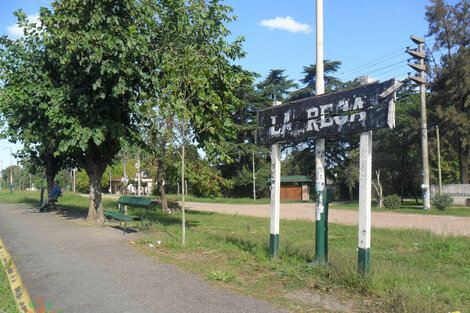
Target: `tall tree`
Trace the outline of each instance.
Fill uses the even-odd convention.
[[[470,42],[469,31],[470,33],[470,1],[466,0],[462,0],[453,5],[447,4],[445,0],[429,0],[433,4],[426,7],[425,17],[428,23],[428,32],[427,36],[434,36],[435,40],[434,49],[438,50],[445,47],[447,51],[447,58],[451,57],[452,51],[456,48],[468,46]]]
[[[438,72],[431,86],[433,93],[431,99],[431,103],[434,108],[434,117],[442,130],[442,142],[446,145],[453,147],[458,154],[459,163],[460,183],[465,184],[469,183],[469,177],[468,173],[470,149],[470,54],[470,47],[458,49],[459,51],[444,61],[444,65]]]
[[[63,168],[71,163],[71,157],[64,153],[60,156],[56,155],[60,139],[51,117],[55,113],[49,109],[62,99],[60,87],[55,86],[51,79],[52,74],[50,65],[47,60],[42,38],[36,28],[35,24],[29,23],[24,12],[20,10],[14,13],[18,19],[18,25],[25,28],[25,36],[15,40],[11,40],[6,36],[0,37],[0,99],[1,121],[3,125],[1,136],[14,142],[21,141],[24,147],[19,154],[24,158],[28,158],[30,163],[34,165],[36,172],[42,172],[43,167],[46,174],[48,189],[52,188],[55,175]]]
[[[57,0],[51,3],[52,10],[41,8],[40,20],[43,28],[41,35],[44,41],[44,48],[53,72],[51,76],[54,85],[62,87],[61,101],[50,104],[51,118],[61,139],[56,153],[72,153],[79,164],[88,174],[90,186],[90,200],[88,219],[103,219],[100,183],[106,167],[112,160],[120,148],[122,138],[130,138],[139,116],[135,109],[140,102],[139,92],[146,84],[148,76],[148,68],[153,66],[155,46],[151,44],[155,35],[150,32],[151,26],[157,22],[155,18],[156,4],[152,1],[134,1],[114,0],[92,1]]]
[[[416,201],[420,193],[421,175],[420,147],[419,122],[420,116],[419,95],[416,91],[414,85],[408,80],[405,84],[397,93],[396,118],[396,125],[393,130],[387,129],[380,129],[374,132],[374,142],[373,165],[376,170],[380,170],[380,178],[384,195],[395,193],[400,195],[402,199],[407,196],[415,197]]]
[[[246,81],[245,83],[238,86],[235,92],[237,98],[241,100],[243,104],[236,110],[232,112],[231,118],[236,127],[236,136],[227,142],[227,152],[233,161],[229,163],[225,162],[218,165],[223,177],[231,179],[233,183],[233,189],[229,190],[227,195],[238,197],[253,197],[253,177],[255,180],[255,192],[257,197],[266,196],[268,191],[266,181],[269,175],[269,164],[267,159],[269,154],[269,149],[264,146],[259,146],[255,144],[255,131],[257,128],[257,114],[258,110],[272,105],[272,101],[256,89],[252,81]],[[253,161],[255,164],[255,169],[253,174]],[[251,76],[256,76],[252,73],[246,73]]]
[[[287,78],[287,76],[283,74],[285,70],[275,69],[277,70],[271,70],[265,79],[259,83],[258,83],[257,87],[260,91],[262,96],[269,98],[272,101],[276,100],[279,101],[284,101],[285,97],[290,95],[290,89],[299,87],[293,80]]]
[[[436,39],[434,47],[435,50],[445,48],[448,52],[442,56],[440,64],[433,72],[434,78],[430,86],[432,93],[430,104],[433,112],[433,117],[441,127],[443,144],[452,147],[458,152],[460,179],[460,183],[469,183],[469,177],[468,172],[470,148],[470,125],[468,121],[470,117],[470,42],[470,1],[466,0],[460,1],[454,5],[449,5],[443,0],[432,0],[432,5],[427,6],[426,17],[429,24],[428,36],[432,36]]]
[[[235,93],[237,86],[251,79],[250,75],[237,66],[231,65],[232,61],[244,55],[241,47],[242,37],[230,43],[225,39],[230,33],[225,25],[234,19],[230,15],[232,9],[216,0],[208,2],[201,0],[168,0],[159,2],[158,18],[163,27],[155,26],[154,31],[158,54],[155,79],[145,90],[145,101],[141,106],[144,110],[143,128],[145,140],[157,140],[157,145],[152,146],[146,145],[146,150],[155,157],[154,167],[157,171],[161,196],[164,203],[165,190],[162,184],[171,164],[176,162],[177,151],[187,143],[187,136],[202,149],[210,160],[219,159],[227,161],[231,160],[227,150],[227,141],[235,136],[236,131],[231,117],[232,113],[244,105],[237,97]],[[186,130],[183,136],[182,128],[189,129],[189,136]]]
[[[325,92],[330,93],[344,89],[354,87],[349,83],[344,83],[340,80],[334,76],[330,75],[338,71],[341,65],[341,61],[336,61],[324,60],[324,74]],[[306,86],[302,88],[293,92],[292,92],[290,100],[296,100],[305,98],[310,97],[315,95],[316,71],[316,64],[312,64],[308,66],[304,66],[303,71],[304,77],[300,82]]]

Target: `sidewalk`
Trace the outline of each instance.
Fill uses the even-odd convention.
[[[169,264],[159,264],[135,251],[127,243],[139,234],[130,234],[122,235],[122,231],[109,227],[82,227],[66,221],[76,219],[72,216],[61,217],[53,213],[41,213],[24,205],[0,204],[0,235],[8,250],[12,256],[33,301],[40,297],[65,313],[139,313],[162,312],[284,312],[280,308],[269,305],[259,300],[238,295],[226,290],[217,289],[195,275],[184,273]]]

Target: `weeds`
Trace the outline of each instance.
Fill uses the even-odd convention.
[[[206,277],[206,279],[211,280],[226,282],[227,282],[231,281],[235,279],[237,275],[233,272],[228,270],[227,271],[217,270],[213,270],[215,271],[211,271]]]

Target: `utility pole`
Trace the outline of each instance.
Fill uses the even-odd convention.
[[[437,147],[438,165],[438,175],[439,191],[439,195],[442,195],[442,183],[441,170],[441,166],[440,147],[440,141],[439,130],[439,126],[436,126]]]
[[[140,165],[140,151],[138,155],[137,166],[137,176],[138,179],[137,194],[139,198],[141,195],[141,182]]]
[[[252,163],[253,181],[253,199],[255,202],[256,198],[256,182],[255,165],[255,153],[253,150],[252,155]]]
[[[409,63],[408,65],[419,72],[419,76],[410,76],[410,79],[419,84],[420,88],[421,116],[421,138],[422,152],[423,174],[423,182],[422,186],[423,196],[423,209],[427,211],[430,207],[430,196],[429,173],[428,145],[427,128],[426,101],[426,83],[425,72],[426,68],[424,62],[426,55],[424,52],[424,39],[422,38],[411,36],[410,39],[416,44],[418,44],[418,49],[410,50],[409,48],[406,52],[419,61],[419,63]]]
[[[279,250],[279,232],[280,226],[279,222],[280,218],[280,191],[281,169],[281,153],[280,144],[275,143],[271,147],[271,203],[270,226],[270,256],[277,259]],[[273,101],[273,106],[281,105],[281,102],[279,101]]]
[[[183,114],[182,135],[182,146],[181,159],[182,163],[181,168],[181,179],[182,185],[181,189],[182,193],[182,242],[183,247],[185,245],[186,229],[185,207],[185,193],[186,189],[185,182],[185,146],[186,142],[185,133],[185,118]]]
[[[316,231],[315,235],[316,239],[315,252],[315,263],[326,265],[328,260],[327,251],[327,243],[326,232],[327,226],[325,210],[326,205],[325,170],[325,139],[321,138],[315,139],[315,159],[316,169],[315,176],[316,204],[315,209]],[[324,93],[324,75],[323,52],[323,0],[316,0],[316,74],[315,95],[318,96]]]
[[[125,152],[124,150],[123,159],[123,177],[122,179],[124,187],[123,194],[123,195],[127,195],[127,179],[126,162],[126,157]]]
[[[110,194],[112,194],[112,172],[111,170],[108,172],[109,176],[110,191]]]
[[[360,141],[359,192],[359,215],[358,238],[358,272],[366,276],[370,271],[370,267],[371,225],[371,207],[372,163],[372,131],[368,131],[360,134]],[[372,78],[365,76],[361,78],[361,84],[367,84],[372,82]]]
[[[76,190],[76,176],[77,168],[73,168],[75,169],[72,169],[73,173],[73,191],[75,194]]]

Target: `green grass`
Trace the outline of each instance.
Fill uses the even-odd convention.
[[[269,204],[271,200],[268,198],[263,198],[254,200],[251,198],[206,198],[196,197],[191,195],[185,196],[185,201],[191,202],[210,203],[218,203],[241,204]],[[170,201],[181,201],[181,195],[169,194],[167,196]],[[285,200],[287,201],[282,201],[282,203],[295,203],[310,202],[308,201]]]
[[[422,210],[422,203],[418,204],[414,201],[405,201],[398,210],[391,210],[384,208],[379,208],[375,205],[372,206],[372,212],[393,212],[409,214],[437,215],[450,215],[455,216],[470,217],[470,207],[450,207],[444,211],[440,211],[434,208],[427,210]],[[330,205],[330,208],[337,209],[341,209],[358,210],[358,202],[346,202],[344,203],[339,203]]]
[[[21,312],[18,308],[14,299],[14,297],[9,284],[5,270],[1,262],[0,263],[0,313],[19,313]]]
[[[306,221],[291,221],[281,220],[279,260],[269,259],[269,219],[191,211],[186,214],[187,235],[185,247],[181,245],[181,213],[163,216],[158,212],[150,211],[151,224],[148,237],[137,241],[139,250],[161,262],[172,263],[184,270],[195,273],[218,286],[231,289],[241,294],[253,296],[284,307],[291,311],[303,312],[317,306],[310,303],[303,304],[285,295],[301,292],[309,294],[319,294],[347,304],[361,312],[470,312],[470,238],[454,236],[442,237],[427,231],[372,229],[371,272],[367,279],[357,274],[357,227],[334,224],[329,224],[329,267],[312,268],[307,265],[314,259],[314,223]],[[87,211],[88,199],[71,193],[65,193],[58,205],[72,210]],[[5,202],[5,198],[20,200],[31,204],[38,199],[37,193],[19,193],[15,197],[0,193],[0,202]],[[104,199],[105,209],[115,209],[115,199]],[[138,214],[142,211],[130,209],[130,214]],[[347,208],[354,209],[354,204],[347,204]]]
[[[411,230],[406,231],[374,229],[372,237],[372,259],[371,274],[365,279],[357,273],[357,227],[329,224],[329,256],[330,266],[326,268],[309,268],[308,263],[314,260],[314,224],[307,221],[281,221],[280,256],[278,260],[269,259],[269,219],[189,211],[187,215],[187,230],[186,247],[181,245],[180,215],[154,216],[153,228],[156,232],[149,238],[138,242],[145,253],[153,256],[161,261],[175,264],[188,271],[194,272],[207,279],[244,294],[261,298],[270,302],[282,305],[293,311],[304,311],[308,305],[299,308],[297,302],[286,299],[284,295],[297,291],[334,295],[337,299],[347,302],[356,302],[356,306],[365,311],[382,312],[429,312],[470,311],[470,239],[466,237],[441,237],[425,231]],[[157,248],[148,247],[149,242],[153,243]],[[158,239],[162,245],[155,244]]]

